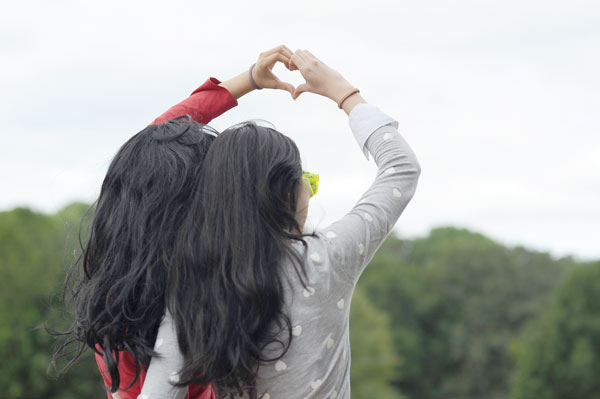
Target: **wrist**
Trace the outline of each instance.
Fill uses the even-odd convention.
[[[219,84],[219,86],[225,87],[232,95],[236,100],[248,93],[254,90],[249,80],[248,71],[245,71],[230,79]]]
[[[254,79],[253,73],[256,64],[254,64],[249,68],[248,75],[248,80],[252,88],[257,90],[261,90],[262,88],[257,85]]]
[[[334,85],[330,91],[330,93],[327,97],[339,104],[339,101],[347,94],[355,88],[352,84],[344,80],[343,82],[339,82]]]
[[[347,115],[349,116],[353,108],[357,105],[362,103],[366,104],[368,102],[357,92],[348,97],[342,104],[342,108]]]
[[[360,90],[356,88],[353,88],[344,95],[338,102],[338,108],[342,110],[342,106],[346,99],[355,94],[360,92]]]

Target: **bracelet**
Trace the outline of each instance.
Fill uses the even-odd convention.
[[[263,88],[258,87],[255,82],[252,76],[252,71],[255,65],[255,63],[250,67],[249,72],[249,79],[251,84],[255,89],[260,90]]]
[[[355,87],[353,90],[344,96],[342,98],[338,103],[339,110],[340,109],[342,109],[342,105],[345,100],[352,95],[361,91]]]

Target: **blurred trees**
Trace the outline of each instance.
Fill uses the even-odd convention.
[[[507,397],[510,374],[514,364],[510,351],[511,340],[518,336],[521,330],[546,304],[550,290],[565,271],[573,267],[576,263],[568,257],[555,262],[547,254],[529,251],[521,247],[509,249],[479,234],[462,229],[446,227],[433,229],[428,237],[410,241],[389,238],[364,273],[358,285],[366,290],[375,305],[389,314],[396,350],[404,360],[397,370],[394,382],[408,397],[428,399],[453,397],[462,398],[488,397],[501,398]]]
[[[521,399],[532,398],[600,398],[600,261],[579,268],[570,272],[558,286],[551,304],[542,313],[526,330],[522,340],[515,343],[513,348],[517,361],[517,366],[512,388],[512,397]]]
[[[394,348],[388,317],[385,313],[373,306],[367,296],[360,288],[356,288],[353,296],[351,308],[350,338],[351,344],[351,394],[354,399],[366,399],[373,398],[375,393],[377,398],[404,398],[392,384],[395,376],[395,371],[399,364],[400,358]]]
[[[62,312],[61,295],[65,272],[64,261],[70,258],[64,253],[66,230],[78,231],[80,218],[87,206],[82,204],[74,204],[53,216],[43,215],[22,208],[0,213],[0,360],[0,392],[7,398],[98,398],[104,394],[93,356],[87,355],[63,379],[50,379],[46,372],[51,359],[55,340],[43,328],[44,322],[56,329],[64,329],[69,325],[69,321]],[[75,248],[74,243],[70,241],[69,248]]]
[[[478,233],[452,227],[432,229],[428,236],[412,240],[388,237],[358,283],[351,305],[352,389],[354,399],[507,398],[589,398],[600,397],[600,278],[600,263],[581,264],[569,257],[554,259],[547,254],[519,247],[509,248]],[[49,379],[46,373],[55,341],[41,327],[44,322],[57,329],[67,328],[69,320],[62,310],[61,296],[66,264],[72,261],[81,217],[88,205],[73,204],[55,215],[44,215],[20,208],[0,214],[0,358],[0,390],[8,398],[102,398],[104,394],[94,359],[89,353],[61,379]]]

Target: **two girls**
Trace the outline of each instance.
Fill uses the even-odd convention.
[[[349,310],[353,291],[359,277],[414,195],[420,173],[420,165],[413,151],[397,129],[399,123],[373,105],[366,102],[353,85],[306,50],[297,50],[290,58],[290,70],[298,69],[307,82],[293,91],[294,99],[303,92],[310,92],[330,98],[348,115],[350,128],[363,153],[374,158],[378,171],[372,185],[344,217],[314,235],[302,233],[310,197],[317,191],[316,174],[303,171],[299,152],[292,139],[273,129],[249,122],[225,130],[211,144],[196,178],[192,197],[176,237],[174,251],[167,271],[166,310],[157,335],[155,350],[161,355],[152,359],[140,399],[184,397],[187,384],[213,384],[218,397],[281,398],[350,398]]]

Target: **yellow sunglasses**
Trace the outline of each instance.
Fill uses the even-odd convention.
[[[305,171],[303,171],[302,176],[303,179],[307,184],[310,190],[310,198],[317,194],[318,190],[319,182],[319,175]]]

